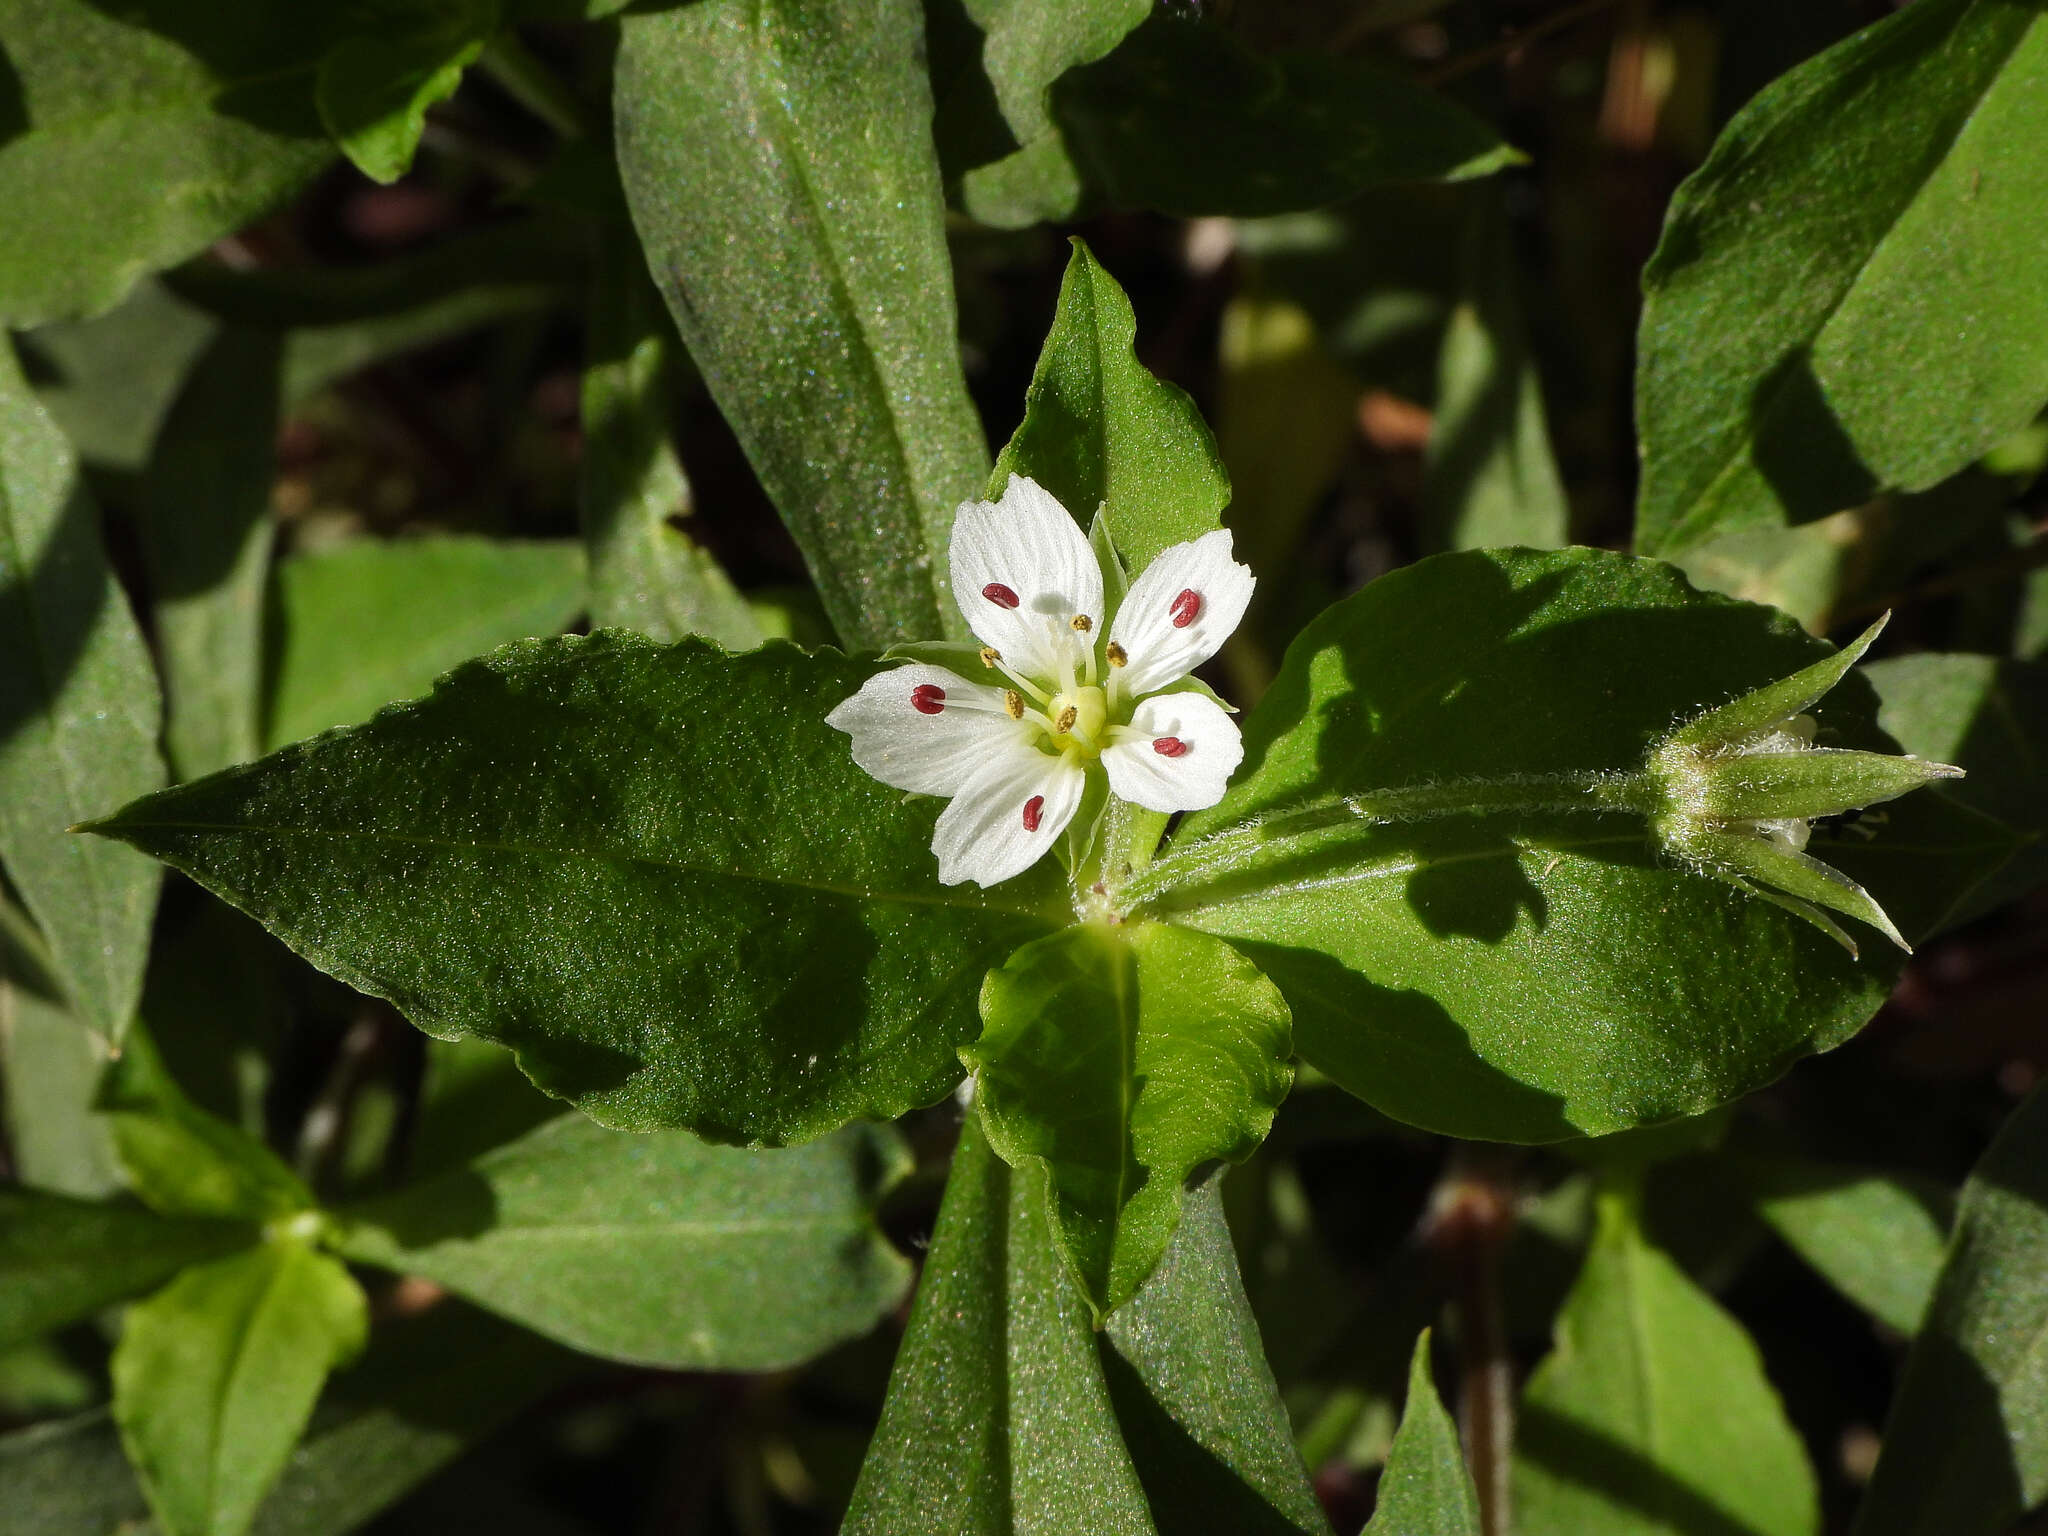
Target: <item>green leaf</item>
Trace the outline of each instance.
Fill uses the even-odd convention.
[[[445,535],[389,542],[362,540],[282,562],[274,575],[276,647],[266,738],[270,750],[337,726],[362,722],[382,706],[428,693],[435,679],[461,663],[512,640],[558,633],[582,606],[584,564],[580,550],[569,541],[519,541]]]
[[[1904,1335],[1916,1333],[1940,1269],[1953,1203],[1947,1192],[1922,1180],[1789,1158],[1743,1156],[1733,1163],[1761,1218],[1813,1268],[1853,1302]]]
[[[1292,1008],[1296,1048],[1306,1060],[1393,1117],[1452,1134],[1495,1140],[1555,1140],[1699,1113],[1777,1077],[1798,1055],[1840,1043],[1867,1019],[1887,993],[1895,961],[1877,955],[1859,964],[1795,915],[1684,868],[1658,849],[1640,816],[1571,810],[1588,798],[1583,778],[1549,791],[1544,777],[1634,772],[1676,721],[1811,663],[1825,648],[1767,610],[1693,592],[1667,565],[1578,550],[1444,554],[1392,573],[1330,609],[1291,646],[1279,680],[1245,721],[1246,767],[1219,807],[1191,816],[1152,870],[1144,910],[1231,939],[1275,981]],[[1869,745],[1869,691],[1852,677],[1824,701],[1819,720],[1846,745]],[[1407,799],[1474,811],[1372,823],[1331,802],[1338,795],[1363,805]],[[1898,882],[1946,880],[1945,863],[1902,855],[1872,893],[1888,902]],[[1307,808],[1335,824],[1266,845],[1269,823]],[[1251,851],[1201,866],[1238,837]],[[1486,815],[1490,793],[1521,807]]]
[[[1130,570],[1143,569],[1165,548],[1217,528],[1231,488],[1213,439],[1192,400],[1181,390],[1154,377],[1134,355],[1135,322],[1128,297],[1077,237],[1062,282],[1057,311],[1027,393],[1025,418],[997,461],[987,495],[998,499],[1013,473],[1036,479],[1084,524],[1101,511],[1119,555]]]
[[[248,1245],[256,1235],[251,1228],[235,1223],[170,1219],[131,1205],[82,1201],[33,1191],[0,1189],[0,1350],[22,1342],[161,1283],[183,1267]]]
[[[105,1121],[90,1110],[107,1058],[104,1042],[84,1029],[68,1010],[12,982],[0,982],[0,1092],[4,1092],[6,1134],[15,1176],[24,1183],[46,1191],[92,1200],[111,1195],[123,1187],[119,1166]]]
[[[161,428],[145,479],[143,528],[167,707],[165,742],[173,770],[181,778],[194,778],[260,755],[264,598],[275,525],[269,515],[280,404],[282,353],[277,336],[228,327],[201,353]]]
[[[765,1370],[793,1366],[872,1327],[908,1288],[909,1268],[874,1227],[874,1202],[905,1170],[908,1154],[892,1132],[861,1126],[799,1149],[771,1153],[709,1147],[684,1133],[620,1134],[572,1113],[450,1174],[345,1212],[337,1247],[351,1260],[420,1275],[580,1350],[634,1363],[683,1370]]]
[[[1478,1536],[1481,1529],[1476,1490],[1463,1458],[1456,1429],[1438,1397],[1430,1367],[1430,1333],[1426,1328],[1417,1338],[1410,1369],[1406,1405],[1378,1487],[1374,1515],[1365,1530],[1387,1536]]]
[[[983,1036],[960,1053],[974,1074],[976,1099],[991,1146],[1013,1167],[1044,1181],[1056,1236],[1098,1319],[1128,1302],[1163,1254],[1178,1224],[1184,1184],[1196,1168],[1217,1159],[1242,1162],[1261,1142],[1292,1080],[1287,1007],[1270,982],[1228,944],[1161,924],[1072,926],[1026,947],[988,975],[982,989]]]
[[[594,627],[622,626],[666,642],[701,633],[732,650],[752,649],[766,638],[753,613],[714,559],[675,524],[691,511],[691,490],[669,436],[675,391],[673,333],[631,230],[617,223],[604,232],[603,258],[591,292],[588,354],[582,384],[581,514],[590,571],[591,614]]]
[[[1913,1345],[1883,1434],[1884,1448],[1854,1528],[1857,1536],[1985,1536],[2006,1530],[2019,1515],[2048,1497],[2048,1091],[2037,1089],[2011,1116],[1964,1186],[1950,1243],[1921,1332]]]
[[[316,1203],[304,1183],[253,1136],[193,1105],[167,1071],[145,1029],[136,1028],[102,1080],[95,1105],[110,1123],[115,1147],[132,1189],[146,1204],[165,1215],[263,1221],[309,1211]]]
[[[322,123],[349,159],[369,178],[387,184],[398,180],[410,167],[424,128],[427,108],[455,94],[467,66],[477,58],[497,20],[495,0],[460,0],[409,10],[392,6],[382,29],[361,31],[342,40],[319,61],[314,94]]]
[[[974,218],[1005,227],[1070,218],[1092,201],[1183,216],[1273,214],[1339,202],[1373,185],[1482,176],[1522,160],[1486,124],[1446,98],[1379,67],[1331,54],[1258,54],[1222,28],[1161,13],[1139,26],[1101,61],[1068,71],[1053,87],[1051,109],[1060,135],[1027,142],[1016,153],[966,173],[962,200]]]
[[[1664,1254],[1646,1243],[1624,1197],[1602,1196],[1594,1242],[1558,1319],[1554,1346],[1525,1389],[1513,1471],[1517,1530],[1524,1536],[1816,1536],[1820,1524],[1815,1476],[1748,1334]]]
[[[117,19],[91,0],[6,0],[0,7],[0,40],[17,92],[18,130],[0,146],[0,206],[36,212],[0,225],[0,322],[23,325],[107,309],[148,271],[181,260],[271,210],[307,183],[332,155],[310,108],[311,69],[326,26],[311,24],[298,5],[270,3],[231,8],[152,6],[148,25]]]
[[[70,824],[164,782],[155,742],[160,704],[150,659],[100,542],[98,516],[67,443],[22,383],[11,349],[0,344],[0,654],[11,659],[0,671],[0,858],[47,941],[52,961],[82,1022],[115,1042],[126,1029],[139,993],[160,872],[128,854],[67,835]]]
[[[447,677],[429,699],[125,809],[100,827],[176,864],[356,989],[387,998],[430,1034],[472,1034],[512,1047],[535,1082],[619,1128],[687,1127],[713,1139],[772,1143],[810,1138],[860,1115],[884,1119],[943,1096],[961,1075],[955,1051],[978,1031],[973,1006],[983,971],[1062,919],[1058,872],[1046,868],[986,894],[938,884],[930,847],[934,802],[909,802],[861,773],[823,716],[870,675],[871,667],[777,643],[735,658],[700,640],[665,648],[617,631],[511,645]]]
[[[805,555],[832,623],[850,646],[965,634],[945,581],[951,515],[987,478],[981,431],[962,376],[917,0],[708,0],[623,20],[614,105],[621,173],[651,268],[693,359]]]
[[[153,280],[143,280],[114,309],[90,319],[52,323],[18,337],[40,398],[80,458],[92,465],[139,473],[145,469],[163,423],[193,365],[219,332],[214,319]]]
[[[112,1363],[114,1412],[124,1445],[165,1536],[240,1536],[249,1529],[259,1505],[287,1463],[328,1372],[360,1353],[368,1330],[364,1294],[338,1261],[289,1239],[272,1239],[240,1253],[188,1269],[157,1295],[130,1308]]]
[[[521,1136],[563,1113],[560,1103],[537,1090],[519,1070],[511,1051],[486,1041],[462,1037],[454,1040],[429,1040],[415,1126],[409,1150],[408,1168],[413,1179],[424,1179],[447,1171]]]
[[[1490,185],[1474,191],[1465,239],[1462,294],[1446,325],[1438,366],[1436,409],[1426,455],[1423,493],[1426,537],[1435,548],[1467,549],[1512,545],[1554,549],[1568,542],[1570,509],[1551,448],[1540,380],[1530,349],[1504,201]]]
[[[1644,454],[1636,543],[1645,552],[1671,555],[1721,531],[1807,520],[1864,502],[1884,486],[1920,491],[1962,469],[2034,416],[2048,397],[2048,288],[2035,281],[2041,208],[2048,196],[2048,18],[2037,5],[2006,0],[1935,0],[1876,24],[1781,77],[1732,120],[1704,165],[1676,193],[1657,253],[1645,271],[1636,416]]]

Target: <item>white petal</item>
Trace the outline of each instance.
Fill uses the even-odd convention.
[[[1181,692],[1154,696],[1141,701],[1134,712],[1132,727],[1144,733],[1144,739],[1118,741],[1101,754],[1112,791],[1122,799],[1156,811],[1198,810],[1218,803],[1230,777],[1242,761],[1243,749],[1238,726],[1218,704],[1199,692]],[[1182,750],[1172,755],[1159,751],[1154,739],[1177,743]]]
[[[1079,807],[1087,772],[1066,755],[1053,756],[1029,747],[1005,748],[986,761],[981,772],[962,788],[938,819],[931,847],[939,859],[939,880],[948,886],[972,879],[986,888],[1027,870],[1052,847]]]
[[[1008,740],[1028,744],[1032,731],[1003,712],[1003,690],[968,681],[942,666],[915,663],[879,672],[826,716],[828,724],[849,734],[855,764],[881,782],[910,792],[949,796],[957,794]]]
[[[1136,578],[1117,611],[1109,637],[1129,659],[1116,675],[1119,686],[1128,693],[1145,694],[1177,681],[1214,654],[1242,619],[1255,583],[1249,568],[1233,560],[1231,531],[1217,530],[1162,551]]]
[[[1001,653],[1010,668],[1041,681],[1060,681],[1062,652],[1077,655],[1094,637],[1079,638],[1071,627],[1074,617],[1084,614],[1095,627],[1103,621],[1101,574],[1084,532],[1057,499],[1028,477],[1013,474],[999,502],[970,502],[959,509],[950,540],[951,580],[955,598],[975,635]]]

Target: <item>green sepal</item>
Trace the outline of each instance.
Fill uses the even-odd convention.
[[[1747,740],[1806,710],[1832,689],[1871,646],[1889,620],[1888,613],[1877,620],[1856,639],[1830,657],[1698,716],[1668,737],[1668,744],[1691,746],[1729,745]]]
[[[1686,811],[1713,820],[1813,819],[1892,800],[1936,779],[1963,777],[1963,770],[1950,765],[1866,751],[1810,748],[1796,751],[1734,754],[1702,763]]]
[[[882,654],[882,661],[915,661],[947,668],[972,681],[998,687],[1007,686],[1007,679],[997,670],[984,664],[981,658],[982,648],[977,642],[933,641],[905,642],[890,646]]]
[[[1910,954],[1911,948],[1883,910],[1861,885],[1809,854],[1778,844],[1758,833],[1694,827],[1672,842],[1678,851],[1697,861],[1705,871],[1722,877],[1737,876],[1731,882],[1756,894],[1767,894],[1748,883],[1768,887],[1787,896],[1850,916],[1873,926]],[[1856,954],[1856,946],[1841,932],[1824,923],[1820,925]],[[1812,915],[1789,902],[1776,903],[1811,919]]]

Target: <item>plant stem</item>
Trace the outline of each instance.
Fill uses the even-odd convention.
[[[565,139],[580,139],[586,135],[581,105],[567,87],[509,30],[494,37],[478,60],[479,67],[512,97]]]
[[[1457,1313],[1461,1385],[1458,1420],[1478,1498],[1482,1536],[1505,1536],[1510,1528],[1509,1480],[1514,1426],[1514,1380],[1507,1340],[1501,1277],[1501,1258],[1514,1224],[1514,1196],[1502,1155],[1497,1149],[1457,1146],[1431,1204],[1427,1237],[1449,1277]]]

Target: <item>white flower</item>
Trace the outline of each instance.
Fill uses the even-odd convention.
[[[1238,728],[1222,707],[1201,691],[1168,691],[1214,653],[1242,619],[1255,582],[1248,568],[1232,560],[1232,535],[1222,529],[1165,550],[1136,577],[1109,624],[1104,625],[1102,573],[1086,536],[1058,500],[1028,477],[1012,476],[1000,502],[966,503],[958,514],[951,541],[952,589],[972,631],[983,642],[982,661],[1010,681],[1007,688],[970,680],[945,667],[915,662],[879,673],[826,718],[851,736],[854,762],[886,785],[952,799],[938,820],[933,841],[941,882],[992,885],[1022,872],[1052,847],[1080,806],[1091,772],[1106,772],[1111,792],[1157,812],[1192,810],[1216,804],[1243,755]]]

